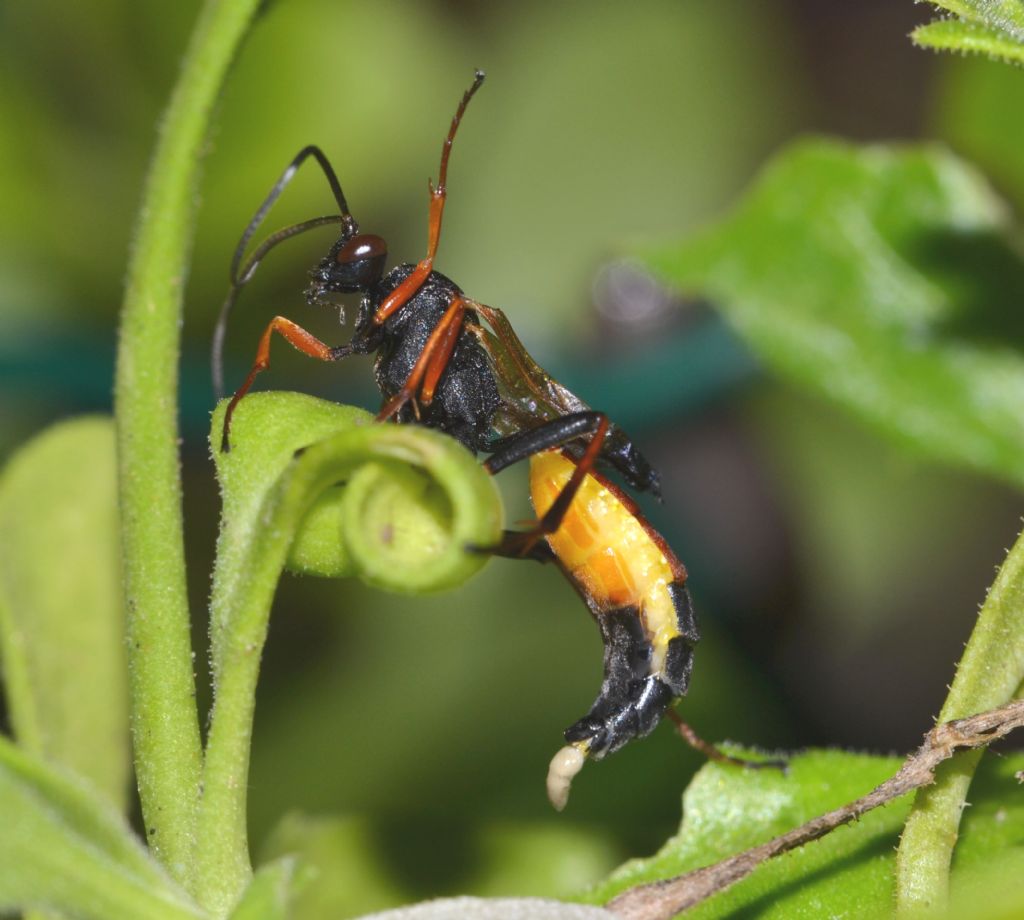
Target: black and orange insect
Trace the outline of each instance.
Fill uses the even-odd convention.
[[[469,299],[457,285],[434,268],[447,192],[447,172],[452,143],[467,106],[485,78],[479,70],[457,109],[442,148],[438,182],[430,188],[427,256],[417,264],[404,263],[385,273],[388,246],[380,236],[360,232],[330,162],[318,147],[308,145],[291,162],[249,223],[233,256],[230,288],[214,338],[213,360],[215,387],[222,393],[222,346],[229,311],[267,252],[284,240],[327,223],[340,223],[340,236],[313,271],[305,300],[314,306],[336,293],[361,295],[354,335],[346,344],[330,347],[284,316],[276,316],[265,328],[249,375],[233,395],[224,417],[222,450],[229,450],[232,413],[259,373],[268,367],[271,341],[276,332],[303,353],[327,362],[354,355],[375,354],[375,377],[384,401],[377,419],[421,424],[445,431],[474,452],[490,455],[483,465],[492,473],[529,458],[531,495],[538,519],[528,531],[507,531],[499,545],[486,550],[502,556],[555,562],[575,587],[598,624],[604,644],[604,681],[590,712],[565,731],[566,745],[552,761],[547,788],[555,807],[564,807],[572,777],[588,758],[597,760],[653,730],[667,710],[688,741],[716,758],[733,760],[697,738],[669,707],[687,691],[698,632],[683,565],[629,497],[597,468],[614,469],[632,489],[659,494],[659,476],[624,432],[600,412],[592,410],[533,361],[501,311]],[[340,213],[304,221],[271,234],[243,264],[244,253],[259,225],[303,162],[312,157],[319,164],[333,193]]]

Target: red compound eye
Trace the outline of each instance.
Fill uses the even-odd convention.
[[[346,264],[368,259],[381,258],[387,256],[387,245],[384,239],[374,234],[360,234],[355,236],[344,245],[338,252],[336,256],[336,262],[340,264]]]

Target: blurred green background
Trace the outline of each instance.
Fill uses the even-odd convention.
[[[761,0],[520,3],[285,0],[268,4],[231,76],[209,144],[185,314],[181,419],[196,647],[205,648],[204,610],[219,502],[205,440],[211,406],[208,344],[237,237],[280,170],[306,142],[329,152],[362,229],[386,236],[394,261],[415,261],[425,251],[427,188],[453,108],[477,66],[489,73],[453,150],[439,267],[476,299],[504,308],[536,358],[591,405],[609,410],[663,471],[665,504],[643,506],[688,565],[705,635],[683,714],[704,736],[775,748],[826,744],[882,751],[912,747],[937,711],[985,588],[1019,526],[1021,496],[982,478],[937,467],[882,441],[835,410],[766,376],[705,303],[678,303],[623,258],[641,243],[676,238],[725,211],[773,151],[801,132],[827,132],[858,140],[940,138],[978,163],[1018,206],[1024,198],[1024,122],[1003,116],[1024,103],[1024,73],[986,62],[938,59],[912,48],[905,34],[929,14],[909,1]],[[679,796],[700,761],[666,729],[580,774],[568,812],[555,818],[543,794],[543,775],[565,727],[586,711],[600,682],[601,645],[594,625],[558,571],[497,560],[463,590],[433,598],[389,597],[355,584],[287,578],[279,591],[260,693],[251,779],[252,831],[257,853],[303,848],[342,886],[316,891],[336,913],[448,892],[567,894],[625,857],[650,851],[679,823]],[[64,3],[0,4],[0,446],[6,451],[57,417],[109,408],[115,329],[134,210],[161,112],[198,4]],[[244,375],[263,324],[281,312],[335,343],[348,338],[336,315],[304,305],[305,274],[331,241],[329,228],[280,246],[242,298],[227,340],[228,386]],[[375,406],[368,362],[322,367],[279,346],[264,384]],[[270,217],[270,228],[332,210],[325,182],[308,166]],[[522,469],[503,474],[512,518],[526,516]]]

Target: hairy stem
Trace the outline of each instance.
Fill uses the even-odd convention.
[[[177,422],[177,375],[183,287],[191,237],[199,158],[211,112],[226,72],[258,4],[258,0],[206,0],[160,131],[141,206],[122,313],[115,387],[121,515],[135,766],[147,835],[153,851],[179,881],[189,884],[201,759],[185,576]]]
[[[938,720],[944,722],[961,718],[1008,703],[1024,680],[1024,533],[1009,552],[984,603]],[[962,753],[937,768],[935,784],[918,792],[902,836],[896,861],[896,894],[898,915],[906,917],[944,911],[948,897],[950,865],[967,792],[982,753],[981,749]]]

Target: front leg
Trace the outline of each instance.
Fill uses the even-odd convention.
[[[269,366],[271,340],[275,331],[298,350],[305,354],[323,361],[337,361],[358,350],[351,344],[335,347],[330,347],[301,327],[283,316],[276,316],[268,325],[262,334],[254,363],[245,381],[232,397],[225,412],[222,433],[221,450],[226,453],[231,449],[229,439],[231,419],[238,403],[250,389],[257,375]]]

